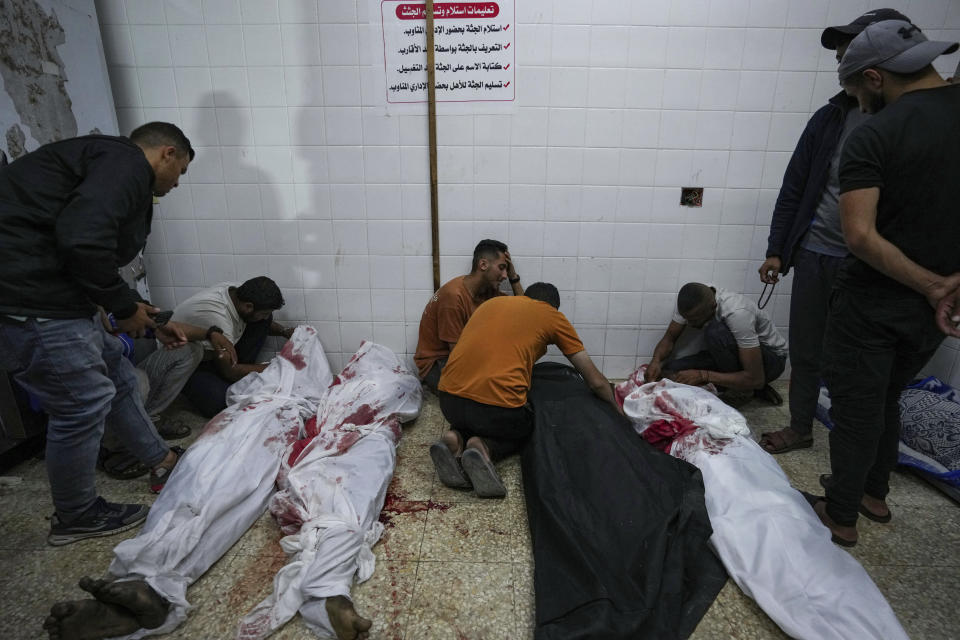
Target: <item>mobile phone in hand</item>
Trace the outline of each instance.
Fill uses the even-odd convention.
[[[152,319],[158,328],[164,326],[171,318],[173,314],[173,310],[168,310],[166,311],[162,311],[152,316]]]

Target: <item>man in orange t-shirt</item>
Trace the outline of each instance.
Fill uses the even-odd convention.
[[[537,283],[527,289],[524,296],[496,298],[479,307],[464,328],[439,380],[440,407],[451,428],[429,450],[442,483],[448,486],[465,488],[472,486],[479,497],[502,497],[507,493],[493,466],[494,462],[520,450],[533,428],[532,413],[526,404],[533,366],[546,352],[547,345],[555,344],[581,374],[596,395],[620,410],[607,380],[594,365],[572,325],[559,310],[559,293],[553,284]]]
[[[524,293],[505,243],[485,238],[474,249],[471,273],[454,278],[442,286],[434,295],[426,306],[420,321],[418,343],[414,359],[420,379],[435,393],[441,372],[454,345],[458,340],[465,324],[479,305],[492,297],[503,295],[499,290],[500,283],[506,278],[510,282],[514,295],[518,296]]]

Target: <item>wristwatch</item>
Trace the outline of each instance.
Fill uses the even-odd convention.
[[[208,341],[211,340],[213,333],[218,333],[223,335],[224,331],[219,327],[215,325],[211,325],[208,329],[205,336]]]
[[[508,282],[511,284],[515,284],[519,282],[520,280],[520,276],[518,275],[514,278],[508,278]]]

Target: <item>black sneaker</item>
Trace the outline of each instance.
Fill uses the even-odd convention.
[[[70,524],[63,524],[56,513],[52,516],[48,543],[53,546],[62,546],[84,539],[111,535],[131,529],[146,519],[149,509],[147,505],[111,503],[99,496],[93,506],[78,520]]]

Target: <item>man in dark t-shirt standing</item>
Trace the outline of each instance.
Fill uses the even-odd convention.
[[[950,184],[960,172],[960,86],[947,84],[930,65],[937,56],[957,50],[958,43],[931,42],[909,22],[889,20],[872,24],[851,42],[839,66],[840,82],[849,95],[856,97],[862,110],[876,115],[852,132],[843,150],[840,168],[840,206],[844,236],[851,252],[836,279],[824,345],[824,377],[831,394],[834,429],[830,435],[832,476],[821,476],[827,497],[813,506],[837,543],[849,547],[857,542],[857,513],[880,523],[892,518],[884,498],[889,493],[889,477],[897,459],[900,425],[898,401],[901,391],[934,353],[946,333],[959,334],[943,312],[935,318],[934,309],[956,299],[960,282],[960,216]]]

